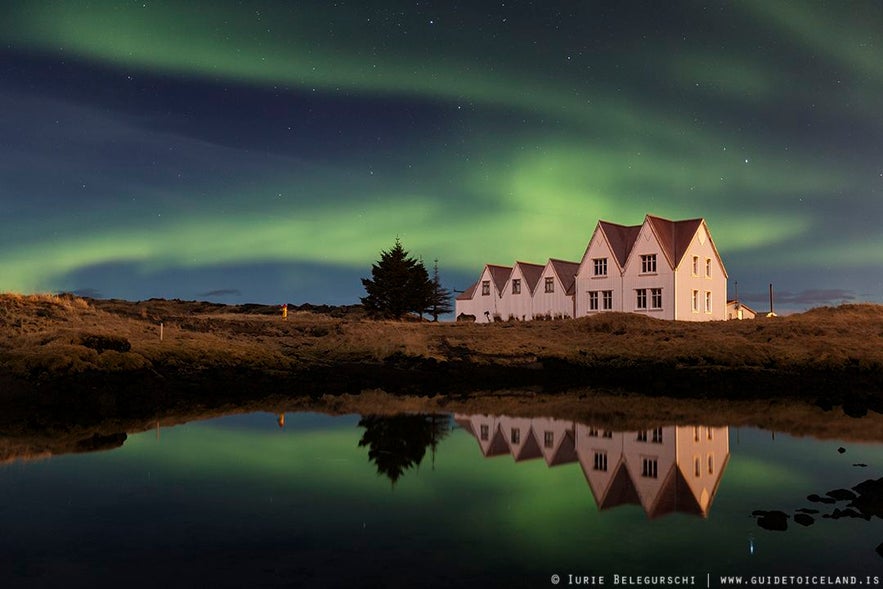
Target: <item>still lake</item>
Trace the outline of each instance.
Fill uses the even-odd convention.
[[[623,432],[563,420],[476,415],[370,417],[256,413],[230,416],[129,435],[122,447],[106,451],[10,461],[0,466],[0,587],[190,586],[197,587],[447,587],[551,587],[554,574],[562,587],[588,583],[644,585],[658,576],[690,576],[697,587],[720,586],[722,576],[754,577],[770,586],[782,583],[771,575],[806,575],[789,583],[815,587],[846,580],[874,587],[883,577],[883,495],[883,444],[801,438],[750,428],[686,426]]]

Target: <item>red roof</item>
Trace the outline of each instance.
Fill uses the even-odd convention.
[[[494,265],[488,264],[487,267],[495,284],[497,292],[502,292],[512,270],[512,267]]]
[[[470,300],[472,299],[477,286],[479,282],[475,282],[462,293],[457,296],[455,300]]]
[[[572,294],[573,289],[575,282],[575,277],[580,265],[578,262],[574,262],[556,259],[550,259],[549,262],[552,266],[561,283],[564,288],[566,294]]]
[[[531,294],[534,292],[545,266],[537,264],[522,262],[516,262],[515,267],[520,268]]]
[[[642,225],[632,226],[626,226],[608,222],[603,220],[599,222],[599,226],[603,232],[612,251],[620,267],[624,267],[633,246],[636,241]]]
[[[651,215],[647,215],[646,219],[655,233],[666,256],[672,268],[677,268],[702,222],[702,218],[678,221],[672,221]]]

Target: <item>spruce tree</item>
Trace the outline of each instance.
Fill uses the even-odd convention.
[[[429,306],[427,309],[427,313],[433,316],[433,321],[438,322],[438,316],[453,312],[453,308],[451,305],[452,292],[447,289],[443,288],[440,282],[438,267],[438,260],[434,260],[434,269],[432,281],[432,289],[429,300]]]
[[[363,278],[362,283],[368,295],[360,300],[370,316],[398,319],[410,312],[417,312],[421,314],[427,309],[432,287],[432,283],[422,262],[410,256],[397,237],[394,246],[388,251],[381,251],[381,259],[372,266],[372,275],[371,279]]]

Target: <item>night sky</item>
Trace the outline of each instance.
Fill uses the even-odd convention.
[[[769,282],[777,289],[777,311],[883,298],[883,3],[750,0],[736,2],[448,1],[184,2],[179,1],[3,2],[0,6],[0,291],[71,291],[99,297],[207,299],[222,302],[354,304],[364,293],[359,279],[398,235],[409,252],[439,266],[445,287],[464,290],[486,264],[580,258],[599,219],[638,225],[647,213],[674,219],[705,217],[729,273],[729,293],[765,311]]]

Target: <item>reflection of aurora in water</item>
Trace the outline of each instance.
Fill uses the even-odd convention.
[[[373,433],[366,438],[368,418],[286,413],[236,416],[133,434],[119,449],[8,464],[0,468],[0,518],[7,533],[0,537],[0,583],[33,585],[63,575],[73,586],[99,578],[129,582],[133,567],[151,571],[151,583],[244,586],[303,583],[324,586],[400,585],[540,586],[552,574],[728,574],[869,574],[879,568],[880,518],[828,520],[784,533],[763,529],[749,516],[756,508],[793,510],[803,506],[806,494],[850,485],[880,473],[883,445],[802,439],[745,428],[710,428],[676,427],[644,430],[617,432],[561,420],[456,415],[457,420],[421,415],[398,416],[409,424],[394,428],[377,416],[370,418]],[[403,447],[404,467],[393,486],[369,453],[392,454]],[[716,474],[690,487],[697,453],[703,469],[712,450]],[[644,459],[656,456],[656,477],[643,476]],[[388,439],[393,430],[420,431],[402,442]],[[597,452],[606,449],[607,470],[595,469]],[[441,437],[426,434],[455,425]]]

